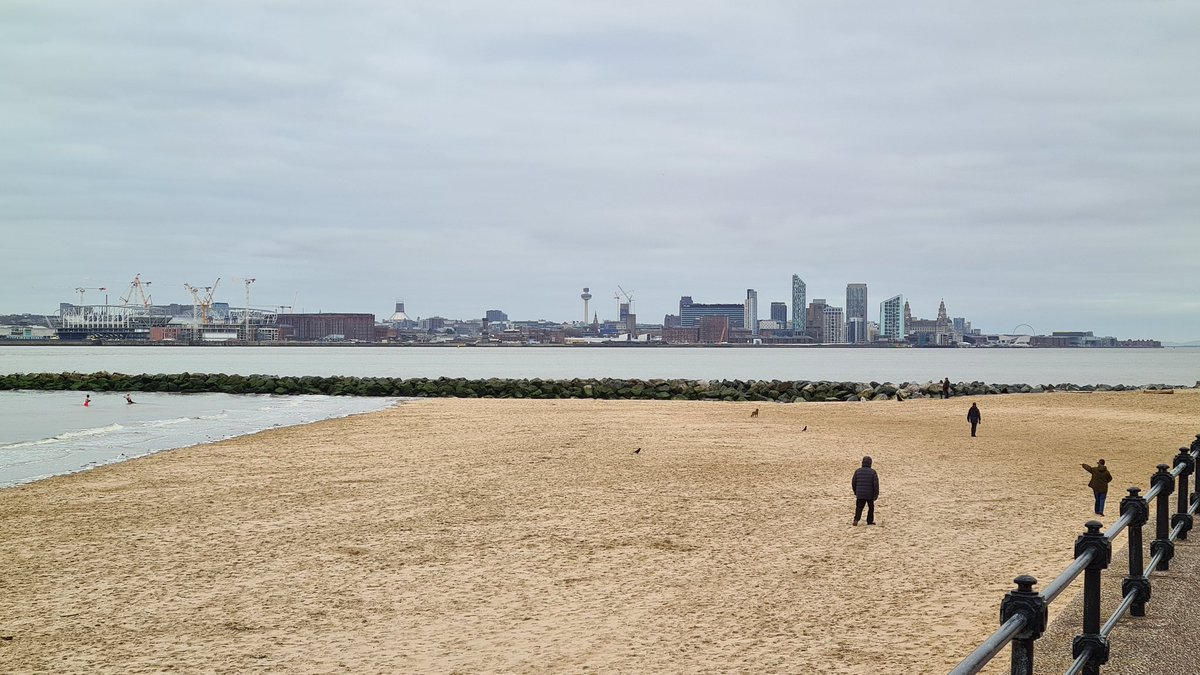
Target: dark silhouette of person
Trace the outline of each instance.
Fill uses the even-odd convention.
[[[950,396],[950,382],[948,377],[943,380],[942,385],[942,398],[947,400]]]
[[[853,525],[857,526],[860,520],[864,506],[867,506],[867,525],[874,525],[874,505],[879,493],[879,484],[877,472],[872,468],[872,457],[864,456],[862,460],[862,466],[855,471],[852,478],[852,488],[856,498],[856,504]]]
[[[967,415],[967,419],[971,426],[971,436],[976,437],[976,428],[981,422],[981,413],[976,403],[972,403]]]
[[[1105,464],[1105,459],[1099,459],[1097,467],[1092,467],[1086,464],[1081,464],[1082,467],[1092,475],[1088,485],[1093,490],[1095,498],[1095,515],[1100,516],[1104,516],[1104,507],[1107,493],[1108,485],[1112,480],[1112,476]]]

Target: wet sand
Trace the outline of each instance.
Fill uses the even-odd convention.
[[[1114,393],[980,396],[983,424],[974,440],[964,417],[971,399],[795,404],[603,401],[426,400],[378,413],[294,427],[177,451],[0,491],[4,610],[0,615],[0,670],[12,672],[647,672],[944,673],[996,627],[999,601],[1018,573],[1049,581],[1071,560],[1073,541],[1093,512],[1082,463],[1105,457],[1115,476],[1107,521],[1114,520],[1124,486],[1145,486],[1153,469],[1196,435],[1200,390],[1172,394]],[[877,527],[850,527],[854,503],[848,481],[864,453],[874,456],[881,482]]]

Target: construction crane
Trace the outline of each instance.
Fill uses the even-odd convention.
[[[86,291],[91,290],[103,291],[107,291],[107,287],[78,287],[74,290],[80,294],[80,298],[79,306],[84,306],[84,296]]]
[[[203,287],[205,294],[202,299],[200,293],[200,289],[189,284],[185,283],[185,287],[193,297],[193,321],[198,326],[203,325],[207,325],[209,321],[209,313],[212,303],[212,297],[219,283],[220,279],[218,277],[212,286]]]
[[[151,283],[148,281],[140,281],[140,273],[134,276],[126,296],[121,298],[122,305],[127,306],[136,299],[143,309],[149,310],[152,305],[151,298],[147,291]]]
[[[628,314],[635,314],[634,305],[634,299],[630,292],[625,291],[619,284],[618,288],[621,294],[623,294],[628,304]]]

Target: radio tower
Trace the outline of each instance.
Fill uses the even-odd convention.
[[[583,322],[586,326],[589,320],[588,316],[589,312],[588,304],[592,296],[588,287],[584,287],[583,292],[580,296],[584,303]]]

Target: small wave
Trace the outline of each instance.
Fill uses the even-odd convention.
[[[102,427],[90,428],[77,431],[65,432],[56,436],[52,437],[0,446],[0,450],[8,450],[50,444],[62,441],[117,432],[124,428],[120,423],[115,423]]]
[[[183,417],[179,418],[148,421],[144,422],[139,425],[144,428],[157,428],[186,423],[196,418]]]
[[[56,440],[65,440],[74,438],[98,435],[119,431],[125,427],[119,423],[114,423],[103,427],[98,427],[63,433],[53,437]]]

